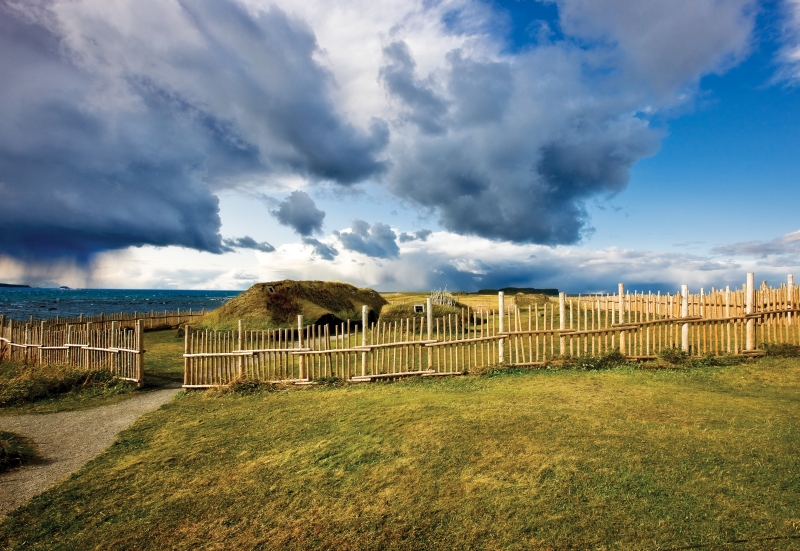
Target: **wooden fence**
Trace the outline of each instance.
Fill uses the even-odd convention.
[[[18,360],[30,364],[62,364],[89,370],[108,370],[119,378],[136,382],[140,387],[143,383],[143,323],[137,319],[133,328],[126,327],[124,321],[96,322],[47,327],[45,320],[33,325],[16,323],[12,320],[7,321],[0,315],[0,360]]]
[[[676,294],[626,292],[621,283],[617,294],[567,297],[563,294],[548,303],[521,308],[499,293],[497,309],[465,309],[459,314],[432,319],[430,301],[426,306],[427,317],[373,323],[363,332],[346,322],[336,327],[305,325],[299,316],[297,329],[245,330],[240,323],[238,331],[186,330],[184,384],[188,389],[227,385],[239,376],[263,381],[303,383],[333,377],[356,382],[413,375],[430,376],[458,374],[499,364],[517,366],[537,366],[562,357],[597,357],[617,349],[629,359],[654,358],[666,348],[678,348],[693,356],[729,354],[758,354],[757,343],[799,343],[798,324],[793,320],[800,298],[791,278],[779,288],[753,287],[753,274],[749,274],[743,289],[729,289],[691,294],[685,286]]]
[[[141,322],[142,327],[145,331],[162,329],[175,328],[187,323],[191,323],[208,312],[203,309],[199,311],[177,309],[173,311],[157,311],[125,313],[100,314],[92,316],[63,317],[59,316],[37,320],[32,317],[26,322],[32,325],[40,325],[43,321],[48,329],[64,328],[70,325],[77,325],[92,322],[95,328],[102,327],[110,327],[115,321],[117,327],[132,329],[136,327],[137,321]]]

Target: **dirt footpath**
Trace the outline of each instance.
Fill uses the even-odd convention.
[[[115,404],[85,410],[46,414],[0,417],[0,429],[23,435],[31,439],[37,446],[41,461],[0,474],[0,517],[4,516],[74,472],[113,443],[118,433],[129,426],[140,416],[159,407],[171,399],[181,389],[171,388],[144,393]]]

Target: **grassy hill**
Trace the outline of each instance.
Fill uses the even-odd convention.
[[[346,320],[360,320],[362,305],[367,305],[376,317],[387,303],[378,292],[371,289],[359,288],[349,284],[336,282],[284,280],[257,284],[192,324],[196,327],[218,329],[233,329],[237,327],[238,319],[242,319],[245,327],[249,329],[266,329],[280,327],[296,327],[298,314],[303,314],[304,324],[325,323],[334,323]]]

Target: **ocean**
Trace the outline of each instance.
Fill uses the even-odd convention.
[[[87,316],[103,313],[160,311],[214,309],[241,293],[241,291],[154,290],[78,289],[24,288],[0,287],[0,313],[16,320],[27,320],[32,316],[36,319],[43,319],[57,316],[64,317],[71,317],[83,314]]]

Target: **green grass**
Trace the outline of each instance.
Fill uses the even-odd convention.
[[[19,362],[0,362],[0,415],[9,415],[80,410],[118,402],[136,395],[137,389],[134,383],[120,380],[103,371],[88,372],[63,366],[26,366]],[[177,330],[165,330],[145,333],[145,391],[181,384],[183,379],[183,340],[176,337]]]
[[[117,443],[74,476],[12,514],[0,526],[0,549],[586,549],[652,549],[700,545],[731,550],[723,542],[749,540],[741,548],[797,549],[800,545],[800,359],[766,358],[737,366],[647,370],[625,366],[604,370],[497,371],[485,376],[380,384],[252,393],[195,392],[184,394],[122,433]]]
[[[144,370],[145,388],[159,388],[183,384],[184,360],[182,355],[184,351],[184,339],[178,336],[177,330],[164,330],[160,331],[147,332],[144,336],[145,354]]]
[[[23,436],[10,432],[4,431],[0,431],[0,472],[28,463],[36,457],[36,449],[33,443]]]

